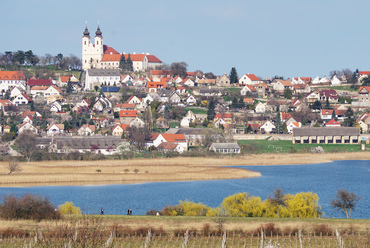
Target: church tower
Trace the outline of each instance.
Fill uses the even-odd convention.
[[[104,53],[103,44],[103,40],[102,33],[98,24],[97,32],[96,30],[95,35],[94,43],[91,42],[90,32],[88,30],[87,25],[86,23],[86,27],[84,33],[83,31],[82,44],[82,69],[85,70],[93,68],[100,68],[100,62],[102,58]]]

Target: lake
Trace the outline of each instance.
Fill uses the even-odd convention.
[[[26,193],[45,195],[57,206],[67,201],[71,201],[85,213],[90,214],[98,214],[101,207],[105,209],[105,214],[126,214],[128,208],[132,209],[134,215],[144,215],[150,209],[156,209],[160,210],[167,205],[175,205],[181,200],[200,202],[212,207],[217,207],[226,196],[241,192],[247,192],[252,195],[259,196],[264,199],[277,187],[281,187],[285,193],[293,194],[310,191],[318,194],[320,198],[319,203],[325,213],[324,217],[345,218],[341,212],[333,212],[330,206],[330,202],[335,196],[338,189],[345,189],[353,192],[362,197],[355,212],[352,213],[352,218],[370,219],[370,161],[337,161],[330,163],[299,165],[259,166],[240,166],[240,167],[261,172],[263,176],[257,178],[225,180],[148,183],[125,185],[81,186],[51,186],[29,187],[14,187],[0,188],[0,195],[9,194],[22,195]]]

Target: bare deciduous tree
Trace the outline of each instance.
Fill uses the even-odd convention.
[[[36,135],[34,134],[30,131],[25,131],[18,135],[18,136],[15,142],[15,144],[18,148],[19,152],[23,155],[24,155],[28,162],[29,162],[36,151],[40,149],[35,145],[36,143]]]
[[[12,159],[8,161],[7,169],[9,170],[8,175],[14,172],[18,172],[22,171],[22,169],[19,163],[16,159]]]
[[[277,207],[277,216],[279,219],[279,207],[281,206],[283,207],[287,205],[285,200],[285,196],[284,192],[281,188],[277,187],[273,192],[273,195],[268,196],[268,200],[272,203],[271,204]]]
[[[361,200],[361,197],[356,195],[354,192],[348,192],[347,190],[339,189],[337,192],[336,198],[331,201],[331,205],[334,209],[338,211],[339,210],[343,211],[348,219],[351,218],[351,214],[352,210],[354,211],[356,207],[359,200]]]

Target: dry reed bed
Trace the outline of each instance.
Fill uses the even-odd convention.
[[[72,185],[95,184],[117,184],[147,182],[167,181],[210,180],[224,179],[247,178],[260,176],[260,173],[237,168],[227,168],[219,166],[246,165],[275,165],[292,164],[319,163],[330,162],[334,160],[370,160],[370,152],[355,152],[353,153],[339,153],[317,154],[302,153],[294,154],[262,154],[230,157],[194,158],[181,157],[173,158],[118,160],[88,161],[45,161],[39,162],[21,163],[22,172],[7,175],[6,162],[0,163],[0,187],[13,186],[46,185]],[[134,173],[135,168],[140,171]],[[125,173],[125,169],[130,170]]]

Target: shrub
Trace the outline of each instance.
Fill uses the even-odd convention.
[[[317,235],[321,235],[319,234],[326,235],[331,235],[333,234],[333,230],[332,228],[325,224],[318,224],[320,225],[315,225],[313,229],[313,232]]]
[[[68,201],[63,204],[58,206],[58,208],[61,214],[81,214],[81,211],[79,207],[74,206],[73,202],[68,202]]]
[[[40,221],[43,219],[59,219],[60,215],[58,211],[55,211],[55,207],[47,198],[36,195],[27,194],[19,198],[13,195],[3,196],[3,203],[0,207],[0,217],[6,219],[30,219]]]
[[[147,214],[145,215],[155,215],[158,213],[156,212],[160,212],[156,209],[151,209],[145,213]]]

